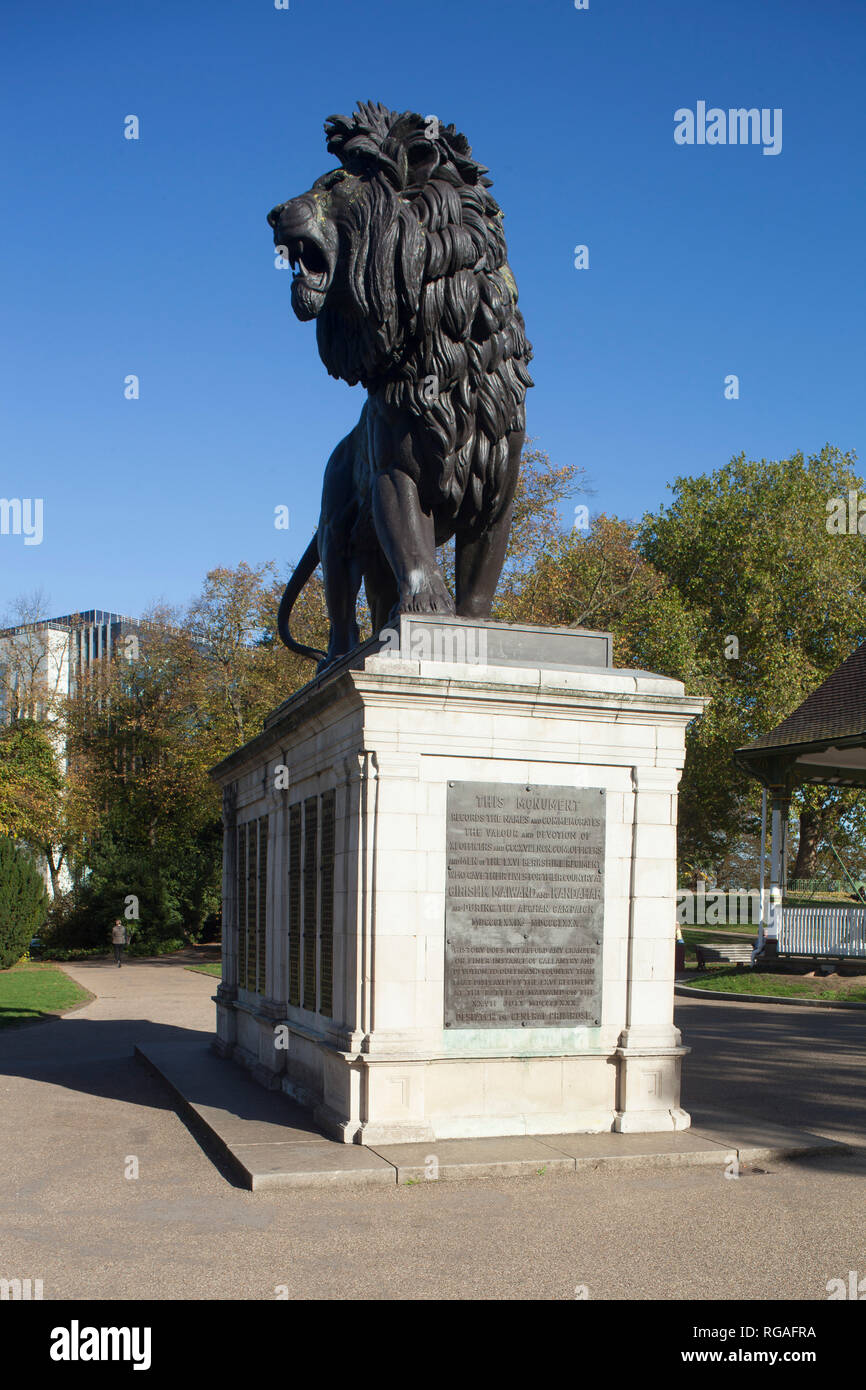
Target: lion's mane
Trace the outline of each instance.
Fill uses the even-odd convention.
[[[508,433],[525,429],[524,393],[533,383],[526,366],[532,356],[517,303],[517,287],[507,263],[502,211],[490,193],[485,167],[474,161],[465,136],[414,113],[393,113],[380,104],[361,103],[353,117],[332,116],[325,125],[329,150],[359,182],[338,224],[340,248],[333,290],[316,321],[320,357],[332,375],[383,394],[386,402],[424,419],[440,469],[439,490],[456,516],[465,499],[472,510],[496,505],[506,471]]]

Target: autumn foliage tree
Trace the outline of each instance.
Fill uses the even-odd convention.
[[[309,678],[311,668],[276,642],[276,614],[283,585],[272,564],[214,569],[187,611],[153,610],[145,621],[134,658],[96,667],[69,705],[67,717],[71,796],[81,822],[89,826],[84,853],[89,873],[63,931],[71,944],[96,944],[116,917],[136,913],[142,935],[171,939],[198,935],[218,911],[222,833],[219,793],[208,774],[211,767],[260,730],[265,715]],[[325,634],[321,585],[313,581],[298,607],[296,628],[307,640],[320,642]]]
[[[617,666],[653,670],[682,679],[694,677],[696,635],[693,622],[679,595],[642,555],[636,545],[638,530],[636,524],[601,515],[595,517],[586,533],[573,529],[551,537],[531,567],[515,577],[497,601],[496,616],[511,621],[612,631],[614,642],[614,661]]]

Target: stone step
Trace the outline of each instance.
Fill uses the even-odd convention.
[[[603,1167],[667,1166],[715,1164],[724,1169],[735,1157],[743,1164],[845,1149],[845,1145],[808,1133],[723,1114],[699,1115],[692,1129],[657,1133],[554,1134],[432,1140],[420,1143],[367,1146],[335,1142],[320,1134],[306,1110],[279,1092],[264,1090],[235,1062],[220,1059],[207,1041],[180,1045],[139,1044],[135,1055],[169,1087],[189,1128],[224,1160],[239,1184],[252,1190],[281,1187],[415,1183],[430,1180],[459,1180],[585,1172]]]

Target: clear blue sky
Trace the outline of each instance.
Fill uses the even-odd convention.
[[[581,12],[568,0],[294,0],[281,12],[268,0],[88,0],[80,6],[4,0],[2,23],[3,319],[0,375],[3,445],[0,497],[44,497],[44,543],[0,535],[0,612],[17,593],[42,586],[55,613],[100,606],[136,615],[155,599],[185,603],[213,565],[297,559],[316,523],[322,470],[332,446],[357,418],[363,393],[328,378],[315,350],[314,328],[290,314],[288,273],[275,270],[265,213],[334,164],[324,148],[322,120],[367,98],[456,122],[494,178],[535,360],[527,407],[529,431],[557,462],[583,464],[596,491],[590,507],[635,517],[662,502],[675,475],[714,469],[739,450],[760,458],[818,449],[826,440],[864,455],[864,194],[866,11],[862,0],[593,1]],[[766,157],[759,146],[679,147],[673,140],[675,110],[702,101],[721,107],[783,108],[783,152]],[[276,505],[291,507],[291,530],[273,529]],[[723,399],[726,374],[740,376],[740,400]],[[124,377],[140,376],[141,399],[124,400]],[[123,139],[125,115],[140,117],[140,140]],[[590,246],[590,269],[573,268],[575,244]]]

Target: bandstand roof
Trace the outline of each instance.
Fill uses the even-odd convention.
[[[734,756],[743,768],[767,786],[808,783],[830,784],[848,786],[866,786],[866,643],[863,643],[796,709],[774,729],[735,751]]]

